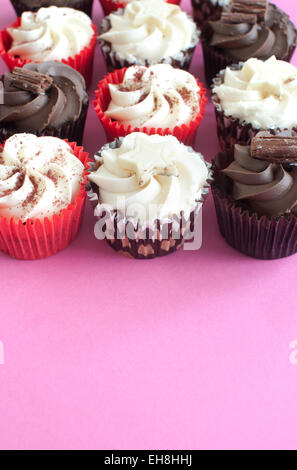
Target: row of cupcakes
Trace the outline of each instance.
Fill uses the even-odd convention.
[[[206,21],[200,31],[193,20],[177,5],[168,3],[163,0],[135,0],[130,2],[124,8],[116,10],[104,18],[100,26],[99,41],[108,71],[112,71],[133,65],[151,65],[159,63],[167,63],[176,68],[189,69],[194,51],[201,36],[204,57],[206,80],[209,86],[218,72],[233,64],[253,58],[265,60],[274,55],[280,60],[290,61],[296,47],[297,31],[287,14],[274,5],[264,0],[231,0],[223,9],[218,19]],[[97,34],[97,28],[85,13],[71,8],[51,6],[47,8],[41,8],[36,12],[26,11],[10,26],[0,32],[0,54],[10,70],[16,66],[20,67],[29,62],[40,62],[52,60],[63,62],[78,70],[85,78],[88,86],[92,76],[93,63]]]
[[[74,143],[70,144],[54,136],[63,137],[62,129],[75,131],[75,124],[64,123],[59,129],[58,123],[72,114],[72,108],[64,105],[70,96],[70,105],[76,100],[78,116],[82,114],[87,96],[80,74],[66,65],[53,62],[42,64],[42,73],[32,63],[7,75],[5,82],[10,105],[0,105],[0,110],[9,120],[11,116],[19,117],[18,130],[24,130],[23,126],[42,126],[50,119],[52,124],[34,134],[17,134],[6,124],[7,139],[0,156],[0,249],[15,257],[23,259],[35,259],[53,254],[67,246],[77,233],[81,219],[86,192],[85,187],[87,175],[90,182],[89,194],[98,220],[97,237],[106,239],[115,250],[136,258],[145,259],[172,253],[200,231],[199,211],[207,195],[211,181],[220,230],[230,245],[251,256],[268,259],[277,258],[297,253],[297,130],[296,126],[297,68],[273,57],[266,62],[251,58],[239,69],[227,68],[213,90],[213,98],[217,107],[218,122],[225,126],[224,136],[234,135],[232,140],[221,140],[223,152],[216,157],[211,168],[199,153],[188,147],[170,133],[170,128],[149,128],[148,124],[136,132],[131,125],[148,119],[154,125],[154,118],[160,123],[160,112],[165,126],[182,118],[191,122],[180,127],[191,129],[193,110],[199,115],[199,85],[189,73],[164,64],[148,67],[134,66],[123,71],[123,79],[117,84],[110,84],[107,110],[97,114],[103,117],[111,142],[99,151],[90,167],[87,154]],[[67,95],[61,76],[71,80],[75,95]],[[44,100],[45,106],[40,108],[27,99],[29,94]],[[49,110],[47,103],[59,94],[62,101]],[[142,107],[147,98],[149,104],[160,100],[160,107],[152,108]],[[239,118],[227,116],[230,105],[234,114],[241,113]],[[18,112],[14,105],[20,98],[24,101]],[[82,164],[75,163],[73,156],[78,157]],[[251,122],[262,123],[253,128]],[[38,110],[30,116],[31,108]],[[119,130],[123,131],[124,138],[119,136]],[[233,87],[239,91],[240,101]]]
[[[150,70],[148,74],[150,78],[147,77],[145,71],[143,67],[135,68],[132,67],[133,71],[133,73],[129,80],[129,72],[128,75],[127,79],[128,85],[130,81],[132,85],[132,89],[129,85],[127,90],[127,83],[123,84],[119,82],[117,85],[114,95],[118,95],[118,99],[120,95],[121,97],[125,96],[126,102],[127,105],[127,98],[129,95],[135,98],[135,91],[137,91],[135,88],[135,74],[137,77],[137,82],[143,75],[143,80],[140,80],[140,89],[142,92],[140,96],[142,98],[144,94],[144,99],[140,100],[140,104],[142,108],[142,103],[146,101],[147,95],[146,97],[146,93],[143,94],[143,85],[148,83],[150,93],[148,93],[148,97],[150,95],[154,95],[154,93],[152,93],[152,89],[154,89],[154,85],[155,79],[156,77],[152,80],[151,76],[151,72],[153,72],[153,77],[158,76],[159,74],[158,80],[160,80],[160,74],[154,72],[154,71]],[[296,74],[293,67],[292,67],[289,72],[289,65],[284,64],[279,66],[282,67],[286,68],[286,72],[282,74],[280,74],[280,78],[281,78],[279,86],[291,84],[290,86],[294,91],[294,82]],[[141,253],[140,257],[151,257],[155,256],[155,252],[153,251],[152,250],[151,243],[146,251],[145,247],[144,246],[143,242],[140,242],[140,253]],[[182,97],[184,96],[191,95],[191,93],[196,92],[197,94],[197,90],[195,90],[191,89],[191,86],[193,86],[193,81],[192,79],[191,81],[189,77],[186,78],[189,80],[190,87],[190,93],[181,92],[180,86],[176,91],[174,88],[174,92],[178,91],[178,97],[184,98]],[[162,253],[163,254],[167,253],[164,249],[165,245],[168,249],[172,243],[173,250],[175,245],[173,243],[171,238],[170,242],[169,240],[162,240],[164,241],[162,250],[166,252]],[[173,101],[171,96],[169,100],[168,98],[168,90],[165,86],[165,89],[162,90],[164,99],[164,95],[167,95],[167,100],[165,97],[165,99],[169,104]],[[250,70],[251,68],[251,64],[246,64],[246,67],[243,67],[243,70],[238,72],[240,73],[245,72]],[[122,250],[129,253],[130,248],[130,244],[126,239],[125,242],[125,246],[126,250]],[[263,90],[263,85],[262,87],[262,91],[260,88],[259,94],[260,98],[258,99],[261,103],[261,99],[264,100],[268,97],[266,96],[261,96],[261,94]],[[287,220],[289,212],[292,209],[286,209],[286,213],[284,214],[278,214],[277,218],[280,215],[285,215],[285,220]],[[16,75],[18,75],[13,78],[15,84],[15,80],[20,80],[19,73],[20,75],[20,70],[18,70]],[[132,132],[133,128],[131,126],[128,130],[127,128],[126,131],[124,135],[126,135],[126,133]],[[110,119],[110,122],[112,126],[117,127],[117,125],[114,126],[115,120]],[[161,69],[165,67],[170,67],[168,66],[157,66],[156,69],[163,70]],[[275,95],[273,87],[271,88],[270,93],[272,96]],[[123,109],[123,105],[122,109],[116,111],[124,112],[123,111],[127,113],[127,109]],[[176,113],[176,108],[173,113],[174,117],[178,117],[178,113]],[[275,252],[272,254],[270,254],[270,257],[278,257]],[[290,164],[290,169],[286,169],[286,171],[289,170],[289,176],[292,176],[290,175],[291,169],[291,163],[293,162],[289,162]],[[170,177],[174,176],[176,177],[178,175],[165,175],[161,174],[161,176],[170,176]],[[179,71],[178,73],[177,71],[177,77],[179,73],[180,72],[186,75],[186,72]],[[290,250],[286,250],[286,254],[291,254]],[[279,95],[279,98],[284,95],[282,91]],[[265,75],[264,73],[264,78],[262,76],[262,81],[264,80],[264,85],[265,83]],[[114,110],[114,105],[113,108],[108,111],[112,113]],[[198,110],[198,112],[197,116],[199,114],[199,110],[196,105],[196,113]],[[263,63],[263,68],[264,70],[267,64]],[[290,207],[294,208],[294,200]],[[118,134],[117,134],[110,136],[113,137],[118,137]],[[190,99],[189,103],[193,103],[193,99],[191,99]],[[124,86],[124,90],[118,90],[118,88],[123,88]],[[187,112],[186,114],[184,111],[183,116],[187,116]],[[123,76],[125,79],[124,74],[127,72],[123,71]],[[182,99],[183,104],[184,104],[186,100]],[[277,67],[278,65],[283,63],[279,62],[277,63]],[[230,70],[228,68],[227,70],[227,74],[228,74]],[[260,64],[260,61],[256,61],[257,64]],[[273,238],[270,232],[270,238],[273,239]],[[249,83],[248,83],[247,84],[248,89],[250,85]],[[160,128],[155,131],[160,132]],[[282,139],[282,144],[284,144],[284,139]],[[259,71],[256,70],[256,76]],[[48,89],[52,90],[52,86]],[[115,100],[115,104],[119,104]],[[187,111],[189,107],[185,107]],[[225,114],[221,111],[221,115]],[[248,78],[251,78],[248,73]],[[143,115],[141,115],[140,118],[143,118]],[[233,145],[236,141],[236,138],[233,143]],[[157,239],[155,236],[155,240],[158,240],[158,236]],[[261,256],[258,254],[254,255],[257,256]],[[275,60],[276,59],[271,59],[271,61]],[[271,65],[275,66],[275,64],[270,64]],[[268,67],[269,67],[269,60],[268,62]],[[133,76],[133,80],[131,80],[131,78]],[[174,99],[177,96],[173,96]],[[109,102],[111,101],[109,96]],[[292,219],[294,223],[294,218],[292,218]],[[275,246],[278,243],[274,243]],[[128,105],[129,103],[129,98],[128,100]],[[163,112],[164,110],[164,105],[163,107]],[[294,217],[294,213],[292,212],[292,213]],[[134,255],[136,254],[134,250]],[[167,69],[167,73],[168,75],[168,71]],[[125,106],[125,103],[120,103],[124,104]],[[174,107],[177,108],[178,111],[178,107]],[[265,231],[264,229],[264,233],[265,235]],[[294,242],[294,238],[293,236],[293,240]],[[115,124],[119,124],[119,121],[118,123]],[[291,187],[291,185],[288,186]],[[259,253],[259,251],[256,252]],[[290,76],[287,75],[289,74]],[[34,79],[33,82],[34,84]],[[195,99],[194,102],[195,104]],[[108,105],[106,108],[107,109]],[[287,166],[287,161],[286,164]],[[291,194],[290,197],[292,196]],[[240,250],[243,251],[245,250]],[[144,83],[143,82],[144,79]],[[193,98],[193,94],[192,97]]]

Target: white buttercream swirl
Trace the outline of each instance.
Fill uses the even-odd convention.
[[[178,215],[182,211],[188,215],[201,197],[208,178],[208,169],[202,155],[191,150],[172,136],[149,135],[142,133],[131,133],[123,139],[118,148],[106,147],[95,158],[98,163],[98,169],[89,175],[89,180],[98,186],[100,203],[114,210],[124,205],[126,217],[133,216],[143,223]]]
[[[14,28],[8,28],[8,32],[12,38],[12,44],[9,53],[18,56],[23,59],[29,59],[40,62],[66,59],[74,56],[89,44],[94,33],[90,19],[85,13],[71,8],[51,6],[47,8],[40,8],[36,13],[28,11],[22,14],[20,27]]]
[[[179,6],[167,3],[162,0],[144,0],[130,2],[124,9],[109,15],[111,25],[110,29],[106,32],[100,35],[101,39],[111,44],[112,51],[117,53],[120,58],[133,62],[146,60],[152,63],[156,63],[166,58],[179,57],[181,52],[195,45],[198,39],[198,32],[195,24]]]
[[[297,125],[297,68],[286,62],[278,60],[273,56],[266,61],[262,61],[257,59],[252,58],[245,62],[241,70],[232,70],[229,66],[226,70],[223,83],[214,87],[213,91],[218,97],[220,101],[220,105],[223,110],[225,115],[237,118],[242,122],[249,123],[256,129],[273,129],[278,128],[283,129],[287,128],[290,129]]]
[[[175,69],[170,64],[159,64],[148,67],[140,66],[132,66],[127,69],[122,83],[118,85],[113,84],[109,84],[109,88],[111,96],[111,101],[105,114],[111,118],[126,126],[154,128],[172,129],[176,126],[189,123],[198,115],[200,108],[200,103],[199,88],[193,75],[183,70]]]
[[[11,217],[25,221],[29,219],[43,219],[59,213],[70,204],[73,203],[79,191],[84,169],[83,164],[75,156],[70,146],[64,141],[54,137],[40,137],[30,134],[15,134],[7,140],[0,154],[0,216]]]

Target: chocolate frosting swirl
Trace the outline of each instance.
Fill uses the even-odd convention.
[[[241,201],[247,203],[248,207],[261,215],[272,216],[279,216],[292,213],[297,216],[297,166],[285,167],[280,164],[275,164],[250,157],[250,146],[245,146],[235,145],[234,161],[222,172],[226,175],[233,181],[232,195],[236,201]]]
[[[51,76],[53,80],[52,86],[43,93],[37,93],[17,88],[11,84],[11,74],[7,73],[3,78],[4,90],[4,104],[0,104],[0,122],[3,127],[11,127],[16,132],[40,133],[47,128],[58,128],[68,122],[73,122],[78,119],[82,111],[82,107],[88,103],[88,97],[84,79],[79,73],[70,67],[62,63],[54,62],[45,62],[40,64],[32,63],[28,64],[23,68]]]
[[[289,49],[296,40],[296,31],[288,16],[279,9],[274,4],[269,4],[268,11],[264,22],[258,19],[256,23],[249,22],[235,23],[231,23],[221,20],[209,22],[210,30],[210,45],[218,49],[229,57],[239,60],[244,61],[252,57],[258,58],[264,60],[273,55],[280,59],[286,56]]]

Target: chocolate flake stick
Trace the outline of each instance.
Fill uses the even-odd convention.
[[[8,79],[11,85],[22,90],[29,91],[38,94],[44,93],[51,86],[53,82],[53,77],[30,70],[27,70],[23,68],[16,67],[8,74]]]
[[[233,0],[231,6],[231,10],[234,12],[242,13],[255,14],[257,15],[259,19],[264,20],[268,10],[268,1],[264,0]]]
[[[255,14],[240,13],[234,12],[223,12],[221,16],[221,22],[229,24],[239,24],[244,23],[255,24],[257,21],[257,15]]]
[[[272,163],[290,163],[297,162],[297,137],[284,137],[280,135],[270,135],[269,136],[263,135],[256,135],[252,140],[250,148],[251,157],[271,162]]]

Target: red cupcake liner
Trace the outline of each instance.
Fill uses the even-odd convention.
[[[119,1],[113,0],[100,0],[101,5],[106,16],[110,14],[112,12],[117,10],[121,8],[125,8],[125,3]],[[166,0],[168,4],[169,3],[179,5],[181,0]]]
[[[219,4],[215,5],[209,0],[192,0],[193,18],[199,28],[203,27],[207,21],[219,19],[223,8]]]
[[[200,112],[192,122],[188,125],[176,126],[172,129],[153,128],[149,129],[145,127],[141,128],[138,127],[134,128],[130,125],[126,126],[117,122],[106,116],[105,112],[110,102],[111,98],[108,85],[111,83],[116,84],[122,83],[127,68],[123,68],[107,75],[99,83],[95,94],[96,98],[94,102],[95,111],[105,131],[108,143],[117,138],[125,136],[133,132],[142,132],[151,135],[158,134],[163,136],[166,135],[173,135],[180,141],[187,145],[193,145],[194,143],[197,130],[203,118],[207,102],[206,91],[202,84],[197,79],[196,82],[200,89],[199,93],[200,97]]]
[[[81,224],[86,197],[85,187],[88,167],[89,164],[88,153],[83,151],[83,147],[79,147],[75,142],[70,143],[66,140],[71,147],[76,157],[83,163],[85,168],[83,181],[79,192],[73,204],[68,205],[59,215],[54,215],[50,218],[46,218],[42,221],[38,219],[32,220],[28,220],[24,223],[13,218],[0,217],[0,250],[14,258],[21,260],[35,260],[48,257],[53,255],[67,247],[75,238],[79,230]]]
[[[63,63],[70,66],[82,74],[86,81],[86,85],[89,86],[92,78],[94,55],[98,33],[97,28],[92,22],[93,35],[88,46],[84,47],[80,52],[73,57],[69,57],[60,61]],[[21,58],[8,53],[12,42],[11,37],[6,29],[12,27],[19,27],[22,18],[18,18],[15,22],[0,32],[0,55],[10,71],[15,67],[23,67],[24,65],[33,61],[29,59],[21,59]]]
[[[214,179],[212,186],[212,191],[220,232],[230,246],[244,254],[254,258],[270,260],[287,257],[297,253],[297,217],[293,215],[288,216],[274,217],[261,216],[254,212],[250,211],[231,197],[227,177],[222,174],[221,170],[227,167],[229,163],[229,156],[224,154],[219,154],[213,163]]]

